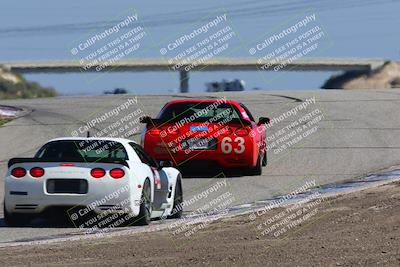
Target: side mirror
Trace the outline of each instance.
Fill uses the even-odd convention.
[[[270,118],[266,117],[260,117],[258,123],[256,124],[260,125],[265,124],[269,124],[270,122]]]
[[[160,161],[159,164],[160,169],[161,169],[165,167],[173,167],[173,165],[172,161],[167,160],[165,161]]]
[[[140,118],[140,122],[143,123],[147,123],[145,124],[151,123],[152,120],[150,116],[144,116]]]

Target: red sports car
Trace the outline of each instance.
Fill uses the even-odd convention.
[[[141,122],[146,124],[141,141],[145,151],[159,161],[171,161],[175,167],[197,167],[208,168],[215,164],[225,168],[246,168],[248,174],[257,175],[262,174],[262,166],[267,165],[266,141],[266,129],[265,124],[269,123],[269,118],[261,117],[257,123],[248,109],[242,104],[234,101],[223,99],[217,99],[175,100],[166,104],[155,119],[148,117],[142,117]]]

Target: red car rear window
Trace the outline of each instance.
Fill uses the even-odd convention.
[[[192,122],[202,122],[207,121],[212,118],[217,118],[221,120],[225,119],[229,117],[233,119],[241,119],[243,118],[235,106],[227,103],[207,102],[184,102],[180,103],[177,103],[166,106],[159,114],[158,119],[165,120],[181,120],[186,118]]]

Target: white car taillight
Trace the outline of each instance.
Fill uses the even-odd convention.
[[[26,171],[25,169],[21,167],[17,167],[17,168],[12,169],[11,174],[13,176],[16,178],[21,178],[25,176],[26,175]]]
[[[45,170],[43,168],[37,167],[35,167],[30,170],[30,175],[35,178],[39,178],[43,176],[45,174]]]
[[[112,169],[110,172],[110,176],[115,179],[119,179],[123,177],[125,174],[124,170],[119,168],[114,168],[116,169]]]
[[[100,168],[95,168],[91,170],[91,176],[94,178],[98,179],[99,178],[103,178],[101,177],[105,176],[106,173],[104,169]]]

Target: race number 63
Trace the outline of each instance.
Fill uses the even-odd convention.
[[[232,152],[232,149],[236,154],[240,154],[244,152],[245,150],[244,142],[244,138],[242,137],[237,137],[233,140],[229,137],[224,137],[222,140],[221,145],[221,149],[224,154],[228,154]],[[236,145],[236,148],[233,149],[232,143],[233,141]]]

